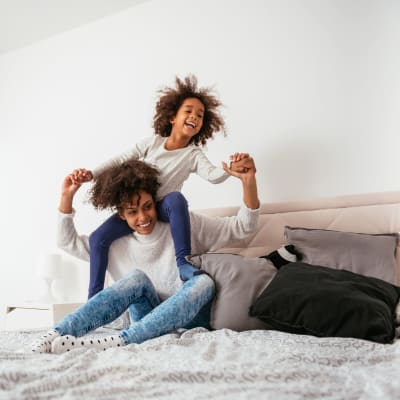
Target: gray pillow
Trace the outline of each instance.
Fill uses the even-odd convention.
[[[288,243],[294,245],[296,249],[302,256],[302,261],[309,264],[318,265],[339,269],[344,269],[367,276],[378,278],[395,285],[396,281],[396,264],[395,253],[398,242],[398,234],[366,234],[360,233],[342,232],[330,230],[300,228],[285,226],[285,236]]]
[[[204,270],[213,278],[216,285],[216,296],[212,305],[210,325],[214,329],[221,329],[225,328],[240,331],[259,329],[266,329],[267,325],[257,318],[249,316],[249,309],[256,299],[263,291],[275,275],[277,271],[272,262],[265,258],[250,258],[232,254],[211,253],[191,256],[187,258],[193,265],[199,267]]]

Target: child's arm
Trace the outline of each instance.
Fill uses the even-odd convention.
[[[203,152],[204,151],[199,150],[196,154],[194,164],[194,168],[193,172],[197,173],[200,177],[206,180],[211,183],[216,184],[223,182],[231,176],[221,168],[216,166],[211,163],[207,157]]]
[[[104,162],[92,170],[90,170],[83,168],[77,168],[72,172],[71,176],[75,183],[81,184],[85,182],[89,182],[96,177],[102,172],[108,168],[117,165],[119,165],[128,160],[132,158],[134,159],[138,159],[144,156],[153,141],[153,137],[149,137],[151,138],[146,138],[138,142],[132,149]]]
[[[224,182],[230,175],[227,171],[222,168],[218,168],[210,162],[204,153],[201,151],[197,154],[196,167],[196,171],[199,176],[213,184]],[[229,156],[230,163],[229,168],[231,171],[240,173],[245,172],[252,167],[252,162],[248,153],[241,153],[237,152]]]
[[[94,178],[95,178],[105,170],[111,167],[115,166],[120,165],[124,162],[130,159],[143,159],[147,153],[150,147],[152,146],[156,136],[151,136],[144,139],[135,144],[133,148],[127,151],[122,153],[117,156],[102,163],[100,165],[93,169],[92,174]]]

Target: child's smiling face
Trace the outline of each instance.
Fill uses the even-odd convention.
[[[171,135],[177,135],[189,137],[189,139],[199,133],[202,127],[204,118],[205,108],[203,104],[199,99],[195,98],[186,98],[178,110],[175,116],[171,121],[172,126]]]

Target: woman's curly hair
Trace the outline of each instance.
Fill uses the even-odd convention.
[[[202,102],[205,108],[202,127],[198,134],[191,138],[190,143],[194,143],[196,146],[205,144],[208,139],[212,137],[215,132],[222,131],[226,136],[225,123],[219,111],[219,107],[223,105],[212,93],[211,89],[206,87],[202,88],[197,88],[197,78],[193,75],[189,75],[182,80],[177,77],[175,79],[175,87],[166,87],[159,91],[160,96],[156,106],[155,114],[153,118],[153,126],[156,134],[165,137],[170,136],[172,128],[171,120],[174,118],[186,98],[196,98]]]
[[[159,172],[156,168],[142,161],[131,159],[119,165],[116,165],[106,169],[95,178],[93,186],[89,191],[89,200],[97,210],[109,209],[113,209],[121,212],[126,204],[131,204],[133,195],[137,194],[141,191],[147,192],[155,199],[160,184],[158,180]]]

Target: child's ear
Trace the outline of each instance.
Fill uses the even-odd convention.
[[[171,118],[169,122],[172,124],[176,123],[175,122],[176,116],[176,114],[172,117]]]

